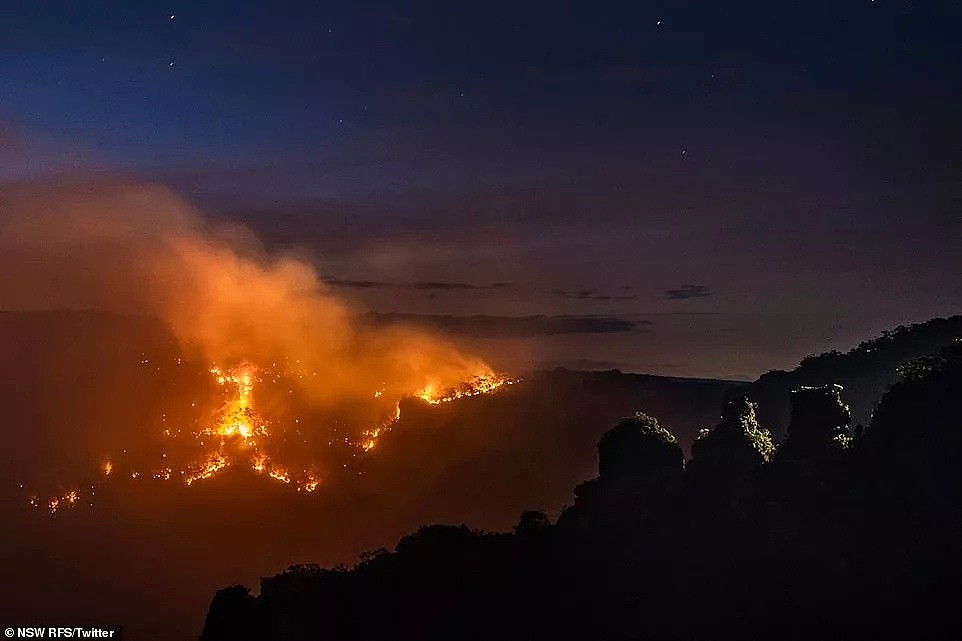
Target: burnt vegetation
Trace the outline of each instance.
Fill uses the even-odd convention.
[[[697,434],[687,463],[677,438],[653,416],[641,413],[622,419],[598,443],[599,475],[575,487],[575,500],[554,523],[542,512],[525,512],[512,533],[488,533],[461,526],[431,525],[401,539],[394,550],[367,553],[353,569],[297,566],[261,582],[259,597],[241,585],[220,590],[212,600],[201,641],[344,639],[882,639],[955,639],[962,630],[956,609],[962,594],[962,442],[958,403],[962,395],[962,343],[955,341],[931,357],[902,361],[895,379],[876,404],[866,427],[855,426],[842,387],[831,382],[797,386],[787,395],[791,413],[782,439],[773,438],[743,388],[728,400],[716,425]],[[889,336],[840,356],[832,354],[803,362],[801,370],[822,367],[822,363],[876,358],[875,351],[895,351]]]

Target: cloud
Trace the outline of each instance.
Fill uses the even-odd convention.
[[[298,383],[318,402],[333,403],[369,396],[372,389],[383,389],[388,396],[409,394],[431,383],[443,387],[491,371],[480,358],[466,353],[435,331],[407,326],[373,325],[324,283],[310,263],[291,253],[268,252],[250,231],[206,219],[166,188],[105,174],[93,176],[85,174],[38,181],[0,184],[3,215],[0,219],[0,300],[7,309],[95,309],[157,316],[169,326],[188,355],[227,366],[246,361],[256,363],[299,363],[298,368],[318,373]]]
[[[472,291],[510,288],[512,284],[505,282],[496,282],[486,285],[482,285],[453,281],[426,281],[404,282],[340,279],[331,278],[324,281],[329,285],[337,287],[366,289],[377,288],[392,288],[437,291],[468,290]]]
[[[425,290],[479,290],[495,288],[506,285],[503,283],[479,286],[461,282],[437,281],[423,281],[408,284],[407,286],[414,289]]]
[[[611,295],[599,293],[594,290],[578,290],[574,291],[559,289],[553,289],[550,293],[565,299],[574,300],[611,301],[621,301],[636,300],[635,296],[623,294],[617,295]],[[623,287],[621,291],[626,291]]]
[[[713,296],[714,292],[707,286],[703,285],[692,285],[684,285],[677,289],[670,289],[662,291],[664,298],[672,300],[686,300],[694,298],[707,297]]]
[[[337,287],[352,288],[366,289],[387,287],[392,286],[390,283],[380,281],[360,280],[351,280],[329,279],[325,281],[328,285]]]
[[[568,315],[548,316],[544,315],[526,316],[503,316],[481,315],[464,316],[394,313],[374,314],[374,320],[379,323],[404,323],[437,328],[450,333],[465,334],[481,338],[515,338],[569,334],[605,334],[649,331],[644,326],[649,325],[651,321],[638,321],[606,316],[574,316]]]
[[[631,367],[621,361],[598,360],[592,359],[580,358],[576,359],[542,360],[535,364],[535,369],[548,370],[552,370],[558,368],[580,371],[602,371],[621,370]]]

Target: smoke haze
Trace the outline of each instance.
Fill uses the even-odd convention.
[[[250,232],[239,226],[215,226],[165,187],[107,176],[62,178],[45,183],[27,182],[3,187],[0,196],[4,215],[0,228],[0,305],[7,310],[94,309],[154,315],[169,325],[186,354],[228,366],[244,361],[314,372],[312,377],[300,379],[314,400],[327,404],[380,391],[391,396],[410,394],[426,387],[443,388],[492,372],[482,360],[464,353],[439,334],[395,324],[374,326],[323,283],[310,263],[291,254],[270,255]]]

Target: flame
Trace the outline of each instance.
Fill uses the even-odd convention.
[[[209,369],[218,384],[236,390],[234,397],[226,402],[221,412],[220,418],[212,433],[217,436],[228,437],[239,435],[245,442],[249,442],[256,434],[266,435],[266,426],[259,422],[257,414],[252,410],[252,396],[256,370],[253,366],[244,364],[240,369],[223,371],[215,365]]]
[[[267,465],[268,459],[266,455],[258,452],[252,457],[251,462],[251,469],[257,472],[263,472],[267,471]]]
[[[428,384],[413,395],[429,404],[436,405],[456,400],[461,398],[491,393],[497,391],[504,386],[516,383],[517,379],[492,374],[477,376],[456,386],[445,389],[436,384]]]
[[[359,444],[362,451],[367,452],[375,448],[378,437],[390,430],[394,424],[400,420],[400,404],[397,402],[393,413],[382,425],[362,432],[362,439]]]
[[[186,485],[190,486],[196,481],[208,479],[229,466],[229,461],[222,455],[217,453],[210,456],[192,471],[185,476],[185,481]]]
[[[185,478],[187,486],[198,480],[211,478],[231,466],[234,461],[226,451],[228,443],[236,441],[251,450],[247,462],[251,470],[285,484],[296,486],[298,491],[314,492],[321,482],[314,471],[305,471],[296,475],[285,466],[274,463],[269,455],[258,447],[258,440],[264,441],[269,435],[266,423],[253,407],[253,389],[258,377],[258,369],[248,363],[234,369],[222,369],[214,365],[209,369],[217,384],[224,387],[232,393],[223,406],[214,427],[203,430],[198,434],[198,439],[208,436],[219,437],[217,451]]]
[[[286,483],[290,483],[291,479],[290,474],[283,468],[272,468],[268,470],[268,475],[272,478],[279,481]]]
[[[72,507],[80,501],[81,495],[78,489],[70,489],[61,495],[47,500],[46,505],[48,511],[52,514],[63,508]],[[40,499],[36,496],[30,496],[28,500],[29,504],[35,508],[39,508],[41,505]]]
[[[152,478],[159,480],[168,480],[171,478],[172,472],[171,468],[166,467],[161,469],[157,470],[152,473]]]
[[[283,378],[275,365],[263,371],[246,362],[233,368],[223,368],[213,363],[208,370],[225,398],[207,426],[190,433],[203,455],[182,465],[168,464],[168,454],[163,452],[164,465],[148,472],[132,469],[127,473],[131,479],[147,478],[166,482],[179,476],[188,487],[199,481],[211,479],[239,463],[253,472],[294,488],[299,492],[315,493],[322,483],[322,478],[315,469],[294,470],[273,460],[269,452],[271,435],[269,424],[254,407],[254,388],[259,381],[268,380],[276,384]],[[411,395],[431,405],[438,405],[466,397],[496,392],[518,380],[494,374],[483,374],[449,387],[434,383],[426,384]],[[401,418],[400,399],[393,404],[393,409],[378,425],[361,431],[357,441],[343,437],[343,444],[362,455],[375,449],[380,438],[392,429]],[[27,500],[34,509],[45,505],[50,514],[75,505],[81,500],[80,490],[71,489],[44,502],[33,494]],[[100,483],[115,476],[115,463],[108,457],[100,466]],[[162,432],[166,439],[177,439],[185,430],[165,427]],[[388,392],[386,387],[374,391],[369,398],[382,399]],[[303,378],[313,373],[294,369],[295,378]],[[91,484],[89,494],[95,494],[95,486]],[[294,418],[294,423],[299,425],[300,419]],[[166,426],[166,414],[161,417]]]
[[[316,476],[309,473],[303,484],[298,488],[310,493],[316,490],[320,482]]]

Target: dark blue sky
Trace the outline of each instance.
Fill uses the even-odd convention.
[[[883,327],[962,311],[962,123],[962,6],[955,2],[860,1],[846,2],[417,3],[173,2],[3,2],[0,26],[0,177],[41,179],[69,167],[110,169],[166,184],[212,216],[246,222],[273,244],[306,246],[322,272],[348,294],[380,312],[505,316],[603,315],[591,333],[516,332],[517,322],[504,326],[497,338],[533,361],[573,362],[693,375],[752,376],[769,367],[788,366],[806,353],[854,342]]]

